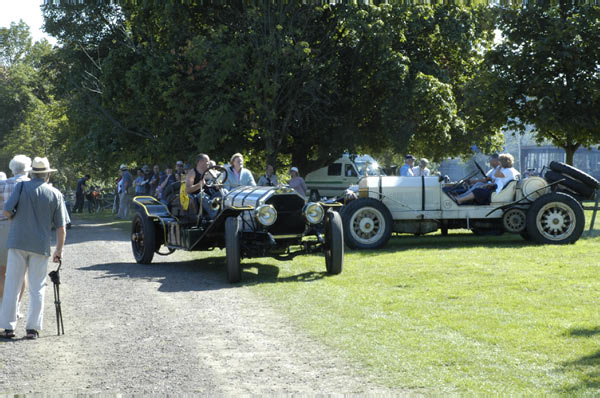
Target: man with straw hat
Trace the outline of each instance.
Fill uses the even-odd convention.
[[[36,339],[42,329],[45,287],[48,261],[51,253],[50,248],[53,226],[56,230],[56,248],[53,254],[53,261],[57,263],[60,261],[66,236],[65,226],[70,222],[62,194],[48,183],[50,173],[57,170],[51,169],[47,158],[36,157],[32,162],[31,181],[21,182],[15,186],[14,190],[4,208],[4,215],[11,219],[10,231],[6,245],[8,249],[8,257],[4,296],[0,313],[0,328],[4,328],[4,332],[0,333],[0,338],[14,338],[17,318],[18,294],[24,279],[27,270],[30,296],[26,328],[26,339]]]

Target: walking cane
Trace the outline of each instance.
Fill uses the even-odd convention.
[[[60,284],[60,280],[59,271],[61,267],[62,263],[61,259],[59,257],[59,265],[56,270],[49,273],[50,279],[52,280],[54,288],[54,296],[55,302],[54,300],[55,305],[57,321],[57,335],[64,334],[64,327],[62,315],[59,286]],[[60,332],[62,328],[62,333]]]

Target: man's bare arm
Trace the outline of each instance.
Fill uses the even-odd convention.
[[[59,261],[62,257],[62,253],[66,237],[66,230],[64,226],[56,228],[56,248],[53,257],[53,262],[59,262]]]

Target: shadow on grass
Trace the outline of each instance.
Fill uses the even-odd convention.
[[[600,326],[595,326],[597,327],[585,328],[572,328],[568,330],[564,333],[564,336],[569,337],[591,337],[595,335],[600,334]]]
[[[311,282],[324,278],[327,274],[323,272],[306,272],[296,275],[284,277],[279,277],[279,268],[272,265],[255,262],[243,262],[242,281],[237,284],[231,284],[227,282],[227,275],[225,261],[225,257],[210,257],[201,259],[169,263],[165,262],[146,265],[134,263],[108,263],[79,268],[84,271],[103,271],[104,275],[98,278],[128,278],[141,279],[160,283],[159,291],[166,292],[199,291],[213,290],[260,284],[273,283],[300,282]]]
[[[535,243],[525,240],[518,235],[512,234],[505,234],[501,236],[479,236],[469,232],[463,233],[455,233],[445,236],[439,235],[412,236],[414,235],[396,235],[392,236],[386,246],[380,249],[360,251],[358,250],[352,250],[352,252],[368,256],[374,253],[390,253],[407,250],[411,250],[424,248],[443,249],[454,249],[478,247],[495,248],[518,248],[536,246],[540,246]]]
[[[562,363],[562,368],[560,371],[576,374],[578,382],[568,385],[560,389],[560,393],[572,393],[592,391],[597,391],[600,387],[600,350],[599,350],[589,355],[583,356],[575,360]]]
[[[600,237],[600,230],[595,230],[597,229],[592,230],[586,229],[583,233],[580,239],[592,239]]]

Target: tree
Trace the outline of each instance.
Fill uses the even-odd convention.
[[[494,120],[509,119],[508,127],[524,133],[527,125],[531,125],[539,143],[547,138],[555,145],[565,149],[567,163],[572,164],[575,151],[581,146],[588,147],[600,143],[600,72],[598,64],[600,56],[600,7],[561,2],[551,7],[531,5],[518,9],[499,9],[499,26],[505,39],[486,55],[489,71],[485,79],[487,87],[495,87],[486,93],[503,113],[493,116]]]

